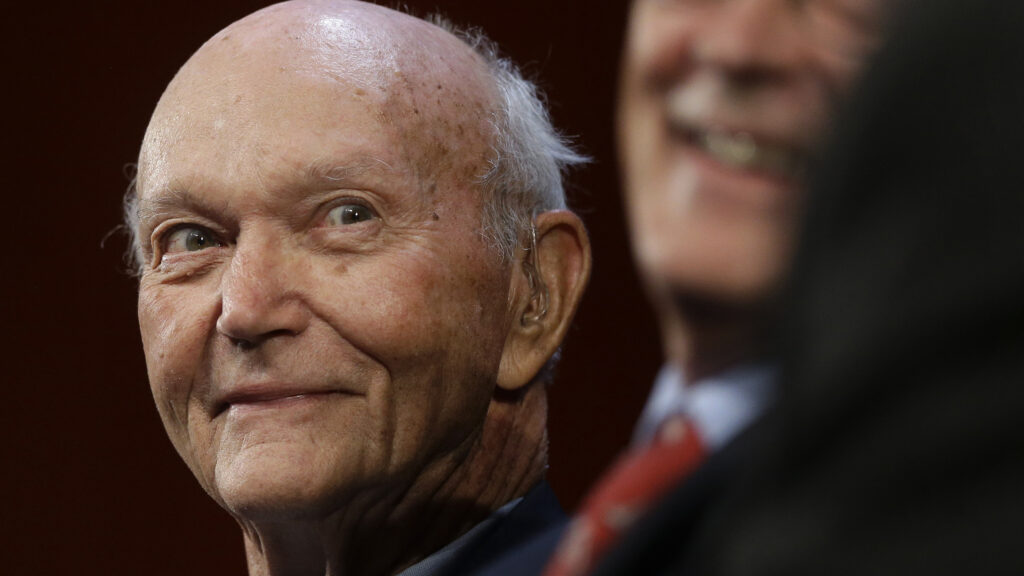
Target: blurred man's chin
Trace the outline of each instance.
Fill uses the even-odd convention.
[[[709,298],[723,303],[743,306],[763,303],[777,294],[784,270],[785,248],[782,240],[777,238],[751,238],[738,241],[734,238],[701,237],[694,234],[680,234],[671,241],[649,242],[647,248],[639,247],[638,260],[651,290],[673,297],[679,294],[688,294],[698,298]]]

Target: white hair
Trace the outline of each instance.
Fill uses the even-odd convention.
[[[518,243],[531,230],[534,217],[541,212],[567,208],[563,183],[563,174],[572,166],[588,162],[589,158],[575,151],[568,140],[553,127],[545,101],[538,87],[523,76],[519,68],[509,59],[502,57],[496,45],[479,29],[459,29],[443,17],[434,15],[429,21],[459,38],[483,59],[494,81],[498,100],[498,108],[491,113],[494,130],[489,171],[480,178],[485,192],[483,235],[506,261],[511,261]]]
[[[137,164],[126,165],[126,171],[131,173],[128,189],[122,201],[123,223],[120,227],[128,237],[128,249],[124,257],[128,273],[138,276],[141,275],[144,262],[142,255],[141,244],[138,236],[139,214],[139,204],[137,190]]]
[[[572,166],[588,162],[589,158],[575,151],[568,140],[553,128],[544,98],[537,86],[525,78],[518,67],[509,59],[501,56],[496,44],[477,28],[461,29],[440,15],[435,15],[426,20],[454,35],[474,51],[484,62],[494,82],[497,96],[497,109],[493,111],[491,120],[494,130],[490,168],[479,180],[485,195],[481,232],[491,247],[497,251],[505,262],[511,262],[521,240],[528,238],[536,215],[545,211],[563,209],[567,206],[562,176]],[[139,221],[137,186],[137,174],[133,176],[123,202],[124,227],[129,237],[129,251],[126,257],[130,270],[141,274],[143,264],[140,240],[137,233]]]

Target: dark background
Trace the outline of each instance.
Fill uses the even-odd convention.
[[[270,2],[236,0],[206,3],[118,1],[47,3],[3,9],[3,197],[8,205],[2,268],[3,399],[0,420],[3,466],[0,574],[244,574],[241,537],[232,520],[205,497],[166,439],[149,393],[135,315],[136,282],[122,272],[123,236],[105,237],[120,221],[120,200],[128,182],[125,169],[134,159],[152,108],[175,71],[203,41],[225,25]],[[548,93],[556,125],[574,137],[596,162],[571,176],[570,198],[591,231],[595,260],[592,283],[567,344],[558,380],[551,392],[551,481],[566,506],[575,507],[582,492],[627,440],[660,359],[652,315],[642,297],[629,257],[613,147],[613,103],[626,4],[588,0],[526,0],[498,3],[475,0],[407,1],[416,13],[439,10],[458,23],[482,26]]]

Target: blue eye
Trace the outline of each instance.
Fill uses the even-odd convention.
[[[345,204],[334,208],[327,214],[327,221],[329,225],[334,225],[339,226],[355,224],[373,219],[377,217],[376,213],[369,207],[359,204]]]
[[[189,252],[193,252],[222,245],[211,232],[203,228],[191,226],[177,228],[169,234],[166,241],[165,253]]]

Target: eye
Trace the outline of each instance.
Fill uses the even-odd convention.
[[[372,209],[367,206],[359,204],[344,204],[336,207],[330,210],[327,215],[327,225],[340,226],[355,224],[377,218],[376,214]]]
[[[184,226],[176,229],[169,234],[166,239],[165,253],[193,252],[212,247],[218,247],[223,245],[210,231],[200,227],[192,226]]]

